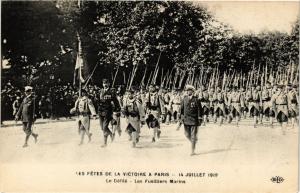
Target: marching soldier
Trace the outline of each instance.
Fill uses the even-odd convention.
[[[233,110],[230,107],[229,101],[232,93],[231,89],[232,88],[228,86],[228,87],[225,88],[224,98],[225,104],[225,114],[224,116],[228,122],[229,123],[231,123],[233,118],[231,110]]]
[[[99,98],[98,110],[100,126],[103,132],[103,136],[104,138],[103,145],[100,147],[106,147],[107,145],[107,139],[109,135],[113,141],[113,137],[111,129],[110,131],[109,125],[111,121],[113,123],[111,124],[116,124],[116,120],[113,120],[113,111],[117,112],[121,110],[120,109],[119,103],[115,94],[109,87],[110,85],[107,79],[103,79],[103,87],[100,91]]]
[[[273,117],[275,117],[275,113],[273,107],[272,109],[271,99],[273,94],[272,93],[272,88],[270,82],[267,82],[266,86],[262,91],[262,115],[266,117],[268,119],[270,119],[270,124],[272,128],[273,126]],[[261,120],[262,122],[262,117]]]
[[[123,109],[123,113],[125,116],[127,125],[126,129],[127,133],[131,136],[132,142],[132,147],[136,147],[136,143],[140,142],[139,141],[141,124],[144,124],[145,120],[145,113],[141,100],[137,99],[135,95],[134,97],[134,90],[129,90],[128,92],[128,96],[124,104]]]
[[[154,142],[156,141],[156,137],[159,138],[160,138],[161,131],[160,130],[160,116],[164,116],[165,115],[164,108],[163,100],[162,100],[155,87],[155,85],[150,85],[149,89],[149,93],[147,93],[146,98],[146,104],[147,118],[146,120],[148,127],[153,129],[153,133],[152,142]]]
[[[208,121],[208,119],[210,108],[209,94],[207,90],[204,86],[202,86],[199,93],[199,100],[201,104],[202,108],[203,112],[202,110],[203,116],[203,126],[205,126],[207,121]]]
[[[184,97],[181,103],[181,106],[180,111],[182,121],[184,125],[185,133],[185,135],[191,143],[191,156],[195,155],[195,151],[197,139],[198,130],[198,126],[200,126],[202,121],[202,109],[198,97],[194,96],[193,94],[195,90],[194,86],[188,85],[187,84],[186,89],[188,95]]]
[[[258,116],[259,116],[262,104],[261,95],[259,90],[258,92],[258,88],[260,88],[255,86],[257,85],[252,85],[252,87],[251,91],[248,96],[249,106],[250,116],[253,117],[254,117],[254,126],[256,129],[258,122]]]
[[[175,89],[172,96],[171,97],[170,104],[171,106],[173,119],[175,123],[177,123],[179,115],[180,109],[181,100],[182,100],[179,90],[180,89]]]
[[[13,116],[17,116],[16,115],[19,109],[21,104],[21,100],[19,96],[18,95],[12,105],[13,109]]]
[[[276,118],[280,125],[282,130],[282,134],[285,135],[286,129],[286,125],[288,121],[288,99],[287,95],[283,90],[283,85],[278,85],[277,89],[277,93],[275,94],[271,100],[275,110],[276,114]]]
[[[289,107],[288,105],[289,112],[289,116],[291,119],[292,125],[292,129],[294,129],[295,123],[296,125],[298,121],[297,119],[299,115],[299,111],[298,102],[299,101],[298,97],[298,93],[296,89],[297,89],[297,85],[293,85],[293,87],[290,86],[292,85],[289,85],[288,90],[288,101]]]
[[[112,141],[114,140],[116,131],[118,132],[119,136],[121,136],[121,131],[122,133],[121,129],[120,120],[121,113],[119,112],[122,106],[121,102],[120,93],[119,93],[113,88],[111,88],[111,93],[112,91],[113,95],[115,95],[119,104],[120,105],[115,106],[114,103],[112,103],[113,107],[113,118],[111,122],[112,131],[112,135],[111,137]]]
[[[162,94],[163,101],[164,103],[164,107],[165,115],[164,120],[167,125],[169,125],[169,124],[171,120],[171,114],[172,116],[170,101],[171,100],[170,93],[168,93],[166,89],[163,89]]]
[[[224,94],[220,88],[221,87],[218,87],[215,93],[214,98],[214,105],[215,103],[214,110],[214,117],[215,115],[214,119],[216,123],[217,121],[217,120],[220,116],[220,125],[219,123],[220,127],[223,123],[223,121],[225,114],[225,103]]]
[[[37,112],[35,108],[36,106],[35,102],[35,98],[32,93],[32,89],[34,89],[30,86],[26,86],[25,89],[25,97],[22,102],[18,111],[15,116],[15,120],[18,121],[20,118],[23,124],[23,131],[24,131],[26,135],[25,138],[25,142],[23,146],[24,147],[28,147],[28,141],[30,136],[32,135],[35,141],[35,143],[37,142],[38,134],[33,133],[32,129],[32,125],[33,125],[36,118],[37,117],[36,112]]]
[[[244,101],[243,97],[239,91],[237,90],[237,86],[234,86],[233,91],[229,97],[228,102],[229,108],[230,106],[231,116],[236,119],[236,125],[238,126],[239,121],[242,114],[242,106],[244,106]]]
[[[83,143],[85,134],[87,135],[89,140],[88,142],[92,141],[91,140],[92,133],[88,132],[90,131],[90,113],[94,118],[96,117],[96,113],[95,108],[93,104],[91,99],[88,98],[87,91],[83,89],[81,90],[82,96],[77,99],[74,106],[71,110],[70,113],[72,114],[76,113],[78,114],[78,118],[77,120],[78,122],[79,134],[81,134],[81,139],[79,145],[82,145]]]
[[[214,108],[216,101],[215,103],[215,99],[214,96],[215,92],[214,88],[212,88],[208,89],[208,90],[210,105],[210,113],[212,118],[214,118]],[[215,120],[214,121],[215,123]]]
[[[247,110],[248,110],[247,105],[248,107],[246,100],[246,92],[244,87],[241,87],[240,90],[241,96],[243,99],[243,103],[244,103],[242,107],[241,105],[241,111],[242,115],[240,116],[243,116],[244,120],[246,118]]]

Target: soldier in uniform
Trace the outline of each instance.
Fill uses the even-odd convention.
[[[220,116],[220,125],[219,123],[220,127],[223,123],[223,121],[225,114],[225,101],[224,94],[220,88],[221,87],[218,87],[215,93],[214,98],[215,105],[214,108],[214,119],[216,123],[217,121],[217,120]]]
[[[282,130],[282,134],[285,135],[286,129],[286,125],[288,121],[288,98],[287,94],[283,91],[283,85],[278,85],[277,92],[273,97],[271,100],[275,110],[276,116],[276,118],[280,125]]]
[[[179,115],[180,106],[181,102],[182,99],[180,94],[179,89],[175,89],[172,96],[171,97],[170,105],[171,105],[173,119],[175,123],[177,123]]]
[[[13,109],[13,116],[17,116],[16,115],[19,109],[21,104],[21,100],[19,96],[18,95],[12,105]]]
[[[171,116],[172,114],[170,100],[171,100],[170,93],[166,90],[168,89],[163,89],[162,96],[164,104],[165,111],[165,115],[164,119],[166,124],[169,125],[171,120]]]
[[[184,97],[181,103],[181,106],[180,111],[182,121],[184,125],[185,133],[185,135],[191,143],[191,156],[195,155],[195,151],[197,139],[198,130],[198,126],[200,126],[202,121],[202,109],[198,97],[194,96],[193,94],[195,90],[194,86],[188,85],[186,86],[186,90],[188,93],[188,95]]]
[[[207,121],[208,121],[208,118],[210,110],[210,103],[208,90],[203,86],[202,86],[199,93],[198,97],[202,107],[203,121],[203,126],[205,126]]]
[[[231,116],[234,118],[236,118],[236,125],[238,126],[239,121],[242,114],[242,106],[244,106],[244,101],[243,97],[239,91],[237,90],[237,86],[234,86],[233,91],[229,97],[228,102],[229,108],[230,106]]]
[[[292,128],[293,130],[298,121],[297,119],[299,115],[299,110],[298,103],[299,99],[298,98],[297,85],[288,85],[288,101],[289,107],[288,105],[289,113],[289,118],[291,118],[292,126]]]
[[[275,117],[275,113],[273,107],[272,109],[271,99],[273,94],[272,93],[272,89],[270,81],[269,83],[268,81],[265,87],[262,91],[261,98],[262,96],[262,115],[266,117],[268,119],[270,119],[270,124],[272,128],[273,126],[273,118]],[[261,120],[262,122],[262,117]]]
[[[242,107],[241,105],[241,111],[242,115],[240,116],[243,116],[244,120],[246,118],[247,110],[246,94],[246,91],[244,87],[241,87],[240,90],[241,97],[243,98],[243,103],[244,103]]]
[[[210,104],[210,113],[212,118],[214,118],[214,107],[216,104],[214,97],[215,90],[213,89],[215,88],[210,88],[208,92]]]
[[[32,93],[32,89],[34,89],[30,86],[26,86],[25,89],[25,97],[22,102],[18,111],[15,116],[15,120],[18,121],[20,118],[23,124],[23,130],[25,133],[26,134],[25,138],[25,142],[23,146],[23,147],[27,147],[28,145],[28,141],[30,136],[32,135],[35,141],[35,143],[37,142],[38,134],[33,133],[32,130],[32,125],[33,125],[36,118],[36,114],[37,110],[36,109],[35,98]]]
[[[128,91],[128,95],[127,99],[124,104],[123,109],[123,113],[126,119],[126,121],[127,125],[126,130],[129,135],[131,135],[132,143],[132,147],[136,147],[136,143],[140,142],[139,141],[141,124],[144,124],[145,120],[145,113],[141,100],[137,99],[135,95],[134,94],[135,91],[133,89]]]
[[[122,130],[121,132],[121,127],[120,123],[121,123],[120,119],[121,113],[119,112],[121,109],[122,105],[120,99],[120,93],[116,93],[118,92],[113,88],[111,88],[111,92],[112,92],[115,97],[116,95],[117,100],[119,104],[120,105],[115,106],[114,103],[112,103],[113,107],[113,121],[111,121],[112,132],[112,136],[111,137],[112,141],[114,140],[116,131],[118,132],[118,133],[120,137]]]
[[[260,91],[257,89],[259,88],[255,86],[257,85],[252,85],[252,87],[249,97],[248,95],[249,107],[250,114],[251,118],[253,115],[254,119],[254,125],[255,129],[258,123],[258,117],[260,113],[262,104],[261,95]]]
[[[149,93],[146,94],[146,100],[145,98],[146,104],[147,119],[146,120],[148,127],[153,129],[153,133],[152,142],[154,142],[156,141],[156,137],[159,138],[160,138],[161,131],[160,130],[160,116],[164,116],[165,114],[163,100],[156,90],[155,85],[150,85],[149,89]]]
[[[77,99],[74,106],[70,111],[71,114],[77,113],[78,115],[78,119],[77,119],[79,131],[79,134],[81,134],[81,139],[79,145],[81,145],[83,144],[85,133],[88,137],[90,143],[91,139],[92,133],[88,132],[90,131],[90,115],[91,113],[94,118],[96,117],[96,113],[95,108],[93,104],[91,99],[88,98],[87,91],[83,89],[81,90],[82,96]]]
[[[117,98],[114,92],[112,92],[109,86],[111,86],[110,85],[107,79],[103,79],[103,87],[100,91],[99,95],[98,110],[100,126],[103,132],[103,136],[104,138],[103,145],[100,147],[106,147],[107,145],[107,140],[109,135],[113,140],[113,137],[111,129],[110,131],[109,125],[112,120],[112,124],[116,124],[116,120],[113,120],[113,114],[114,110],[116,112],[120,111],[120,106]]]

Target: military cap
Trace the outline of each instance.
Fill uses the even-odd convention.
[[[298,88],[298,85],[294,84],[293,87],[294,88]]]

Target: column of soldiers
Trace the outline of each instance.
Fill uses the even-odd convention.
[[[233,123],[238,127],[241,120],[247,118],[252,119],[253,127],[256,127],[265,120],[270,127],[273,127],[276,119],[282,129],[284,135],[287,129],[286,125],[290,120],[292,128],[295,128],[299,114],[298,105],[299,101],[298,94],[298,85],[272,85],[268,81],[264,87],[252,85],[250,89],[240,88],[236,86],[223,88],[219,87],[211,88],[203,86],[196,90],[192,85],[187,85],[184,90],[176,89],[159,88],[155,85],[150,85],[148,90],[132,87],[122,94],[119,89],[116,90],[110,87],[108,80],[103,79],[103,87],[95,98],[98,98],[95,107],[86,90],[81,90],[82,94],[75,103],[74,107],[71,109],[71,113],[78,115],[78,126],[81,136],[79,145],[83,144],[85,134],[91,142],[92,135],[89,131],[90,125],[90,114],[95,118],[98,113],[100,127],[103,134],[103,143],[101,147],[107,147],[108,139],[114,140],[116,132],[121,135],[123,127],[128,135],[133,148],[140,140],[141,127],[145,124],[152,130],[152,135],[151,142],[155,142],[159,139],[161,135],[167,135],[161,128],[161,123],[169,124],[174,123],[178,124],[177,130],[184,124],[185,135],[191,143],[191,155],[195,154],[198,126],[204,126],[209,123],[217,123],[221,126],[226,122]],[[31,128],[34,118],[26,119],[26,113],[33,116],[32,108],[27,108],[29,97],[26,97],[21,104],[15,104],[20,106],[19,110],[15,112],[17,120],[22,117],[26,138],[24,147],[27,147],[28,138],[31,134],[37,141],[37,134],[31,132]],[[126,118],[126,126],[120,124],[120,117]]]

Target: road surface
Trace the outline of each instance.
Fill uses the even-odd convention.
[[[200,127],[195,156],[190,156],[190,144],[184,135],[183,126],[177,132],[175,124],[166,125],[162,124],[162,136],[155,144],[151,142],[152,132],[145,125],[141,131],[141,138],[136,148],[132,148],[127,135],[122,127],[123,132],[121,136],[116,135],[114,143],[109,140],[107,148],[101,148],[103,137],[97,120],[91,120],[91,130],[93,134],[91,143],[87,143],[87,138],[83,146],[78,146],[80,139],[75,121],[68,121],[46,122],[34,125],[34,129],[39,135],[38,141],[35,145],[32,137],[27,148],[22,148],[24,137],[22,127],[13,125],[0,128],[0,191],[22,191],[26,190],[39,191],[58,191],[82,191],[86,192],[93,191],[133,192],[138,191],[156,192],[161,191],[169,192],[175,188],[180,192],[255,192],[295,192],[297,187],[298,159],[298,129],[287,128],[286,136],[282,134],[279,124],[272,128],[266,124],[253,128],[251,119],[242,120],[239,127],[227,123],[221,126],[211,123]],[[117,177],[117,172],[151,172],[156,173],[156,177],[148,178],[166,180],[173,179],[186,184],[159,184],[154,186],[143,181],[148,177],[125,177],[129,182],[124,183],[124,176]],[[88,171],[101,172],[112,172],[112,176],[86,177]],[[274,183],[270,179],[276,176],[282,177],[284,181],[280,183]],[[120,182],[110,183],[105,180],[115,180],[120,178]],[[180,177],[181,174],[186,175],[193,172],[192,177]],[[135,182],[142,179],[142,184]],[[120,124],[124,126],[124,118]],[[200,173],[205,173],[203,178]],[[65,182],[70,178],[70,183]],[[211,173],[212,177],[207,177]]]

